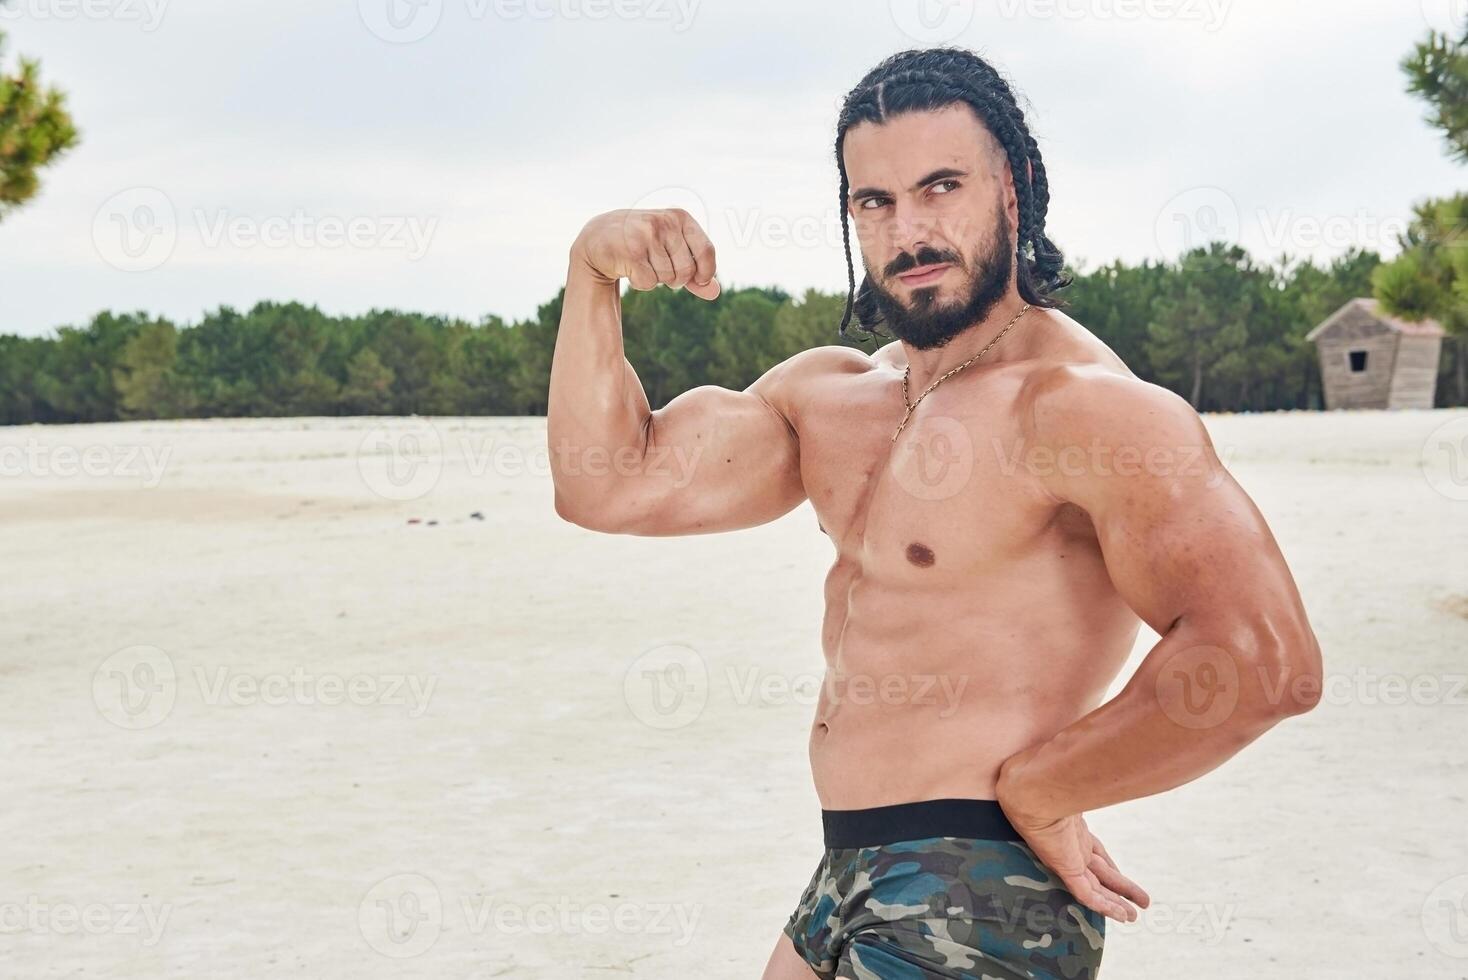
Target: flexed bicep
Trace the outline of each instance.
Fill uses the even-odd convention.
[[[575,522],[600,531],[652,536],[698,534],[752,527],[782,517],[806,498],[799,467],[799,448],[797,434],[775,402],[780,388],[794,371],[786,362],[773,368],[743,392],[707,384],[684,392],[645,417],[641,445],[605,462],[597,501]],[[566,459],[560,465],[569,472]]]

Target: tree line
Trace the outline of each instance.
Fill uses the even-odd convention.
[[[0,424],[98,422],[135,419],[323,415],[543,415],[564,290],[527,320],[509,322],[492,315],[478,322],[385,309],[356,316],[333,316],[301,303],[260,303],[245,313],[223,306],[188,326],[142,312],[99,314],[84,326],[62,327],[49,337],[0,336]],[[1189,252],[1174,263],[1112,264],[1074,275],[1064,309],[1105,341],[1142,377],[1168,387],[1205,412],[1318,408],[1321,398],[1316,354],[1303,335],[1351,298],[1369,294],[1381,260],[1372,252],[1353,251],[1323,266],[1314,262],[1259,264],[1238,246],[1219,243]],[[845,297],[812,289],[797,298],[775,288],[729,288],[712,304],[667,288],[623,294],[625,350],[655,408],[695,385],[712,384],[742,390],[772,365],[812,346],[843,343],[871,352],[879,343],[837,336]],[[1441,383],[1438,400],[1445,405],[1468,404],[1461,386]],[[1447,344],[1442,371],[1451,376],[1463,356],[1460,344]]]

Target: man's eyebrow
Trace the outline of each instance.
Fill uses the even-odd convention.
[[[912,185],[911,190],[916,191],[928,185],[941,180],[969,176],[968,172],[953,167],[944,167],[931,172],[917,181]],[[854,202],[870,197],[890,196],[888,192],[880,188],[868,187],[863,187],[850,192],[850,200]]]

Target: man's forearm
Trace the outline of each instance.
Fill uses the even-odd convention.
[[[614,466],[582,465],[601,461],[609,464],[620,454],[640,452],[643,442],[643,427],[650,408],[647,398],[624,353],[618,280],[608,280],[591,269],[572,249],[550,374],[547,432],[557,503],[571,509],[598,496],[597,480],[617,471]]]
[[[1281,639],[1285,631],[1261,627],[1194,626],[1181,619],[1151,651],[1122,693],[1047,740],[1014,755],[1001,770],[997,794],[1007,812],[1036,824],[1172,789],[1213,770],[1285,717],[1308,710],[1320,696],[1319,654],[1308,628],[1287,631],[1294,639]]]

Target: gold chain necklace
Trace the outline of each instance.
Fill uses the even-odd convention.
[[[892,437],[894,443],[918,406],[924,398],[944,381],[976,361],[991,349],[1018,321],[1033,305],[1029,303],[1025,303],[1000,332],[981,350],[971,358],[949,371],[928,386],[919,396],[916,402],[908,403],[908,386],[911,366],[905,367],[902,390],[904,403],[906,410],[903,420]]]

